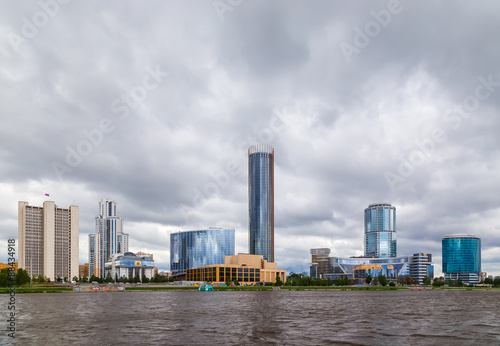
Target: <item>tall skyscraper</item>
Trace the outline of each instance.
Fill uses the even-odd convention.
[[[365,210],[364,224],[365,236],[365,241],[364,248],[366,257],[386,258],[391,257],[397,257],[396,223],[396,208],[388,203],[375,203],[370,205]]]
[[[98,277],[104,277],[105,273],[105,263],[110,261],[113,254],[117,254],[121,248],[126,246],[128,251],[128,235],[125,234],[127,240],[123,240],[124,233],[122,232],[123,222],[122,218],[116,215],[116,202],[106,199],[102,199],[99,203],[99,216],[95,218],[95,234],[89,236],[89,272],[91,268],[94,268],[88,275],[94,275]],[[93,264],[90,263],[92,254],[94,258]],[[123,244],[118,244],[119,238]]]
[[[96,269],[96,262],[97,264],[96,257],[96,252],[98,252],[97,241],[97,235],[95,234],[89,234],[89,254],[88,261],[89,259],[88,268],[88,275],[89,277],[93,275],[95,275]]]
[[[446,279],[456,280],[460,279],[465,283],[474,284],[479,283],[481,279],[481,239],[473,235],[459,234],[451,234],[443,237],[442,242],[442,270]]]
[[[30,276],[41,276],[54,280],[58,277],[69,280],[79,276],[79,206],[71,206],[67,209],[57,207],[53,201],[44,201],[43,207],[29,206],[27,202],[19,201],[18,210],[19,268],[25,269]]]
[[[248,148],[248,158],[249,162],[248,171],[249,216],[249,254],[263,255],[263,258],[269,262],[274,262],[274,148],[268,145],[259,144]]]

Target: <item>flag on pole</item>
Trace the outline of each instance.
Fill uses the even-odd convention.
[[[45,196],[49,196],[49,194],[45,193]]]

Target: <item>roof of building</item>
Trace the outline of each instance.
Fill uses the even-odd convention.
[[[463,238],[480,239],[480,238],[474,235],[464,234],[449,234],[444,236],[443,239],[461,238]]]

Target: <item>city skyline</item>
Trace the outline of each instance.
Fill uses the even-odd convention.
[[[481,270],[500,276],[500,203],[496,189],[500,184],[500,82],[498,41],[500,4],[496,2],[430,3],[402,1],[395,12],[388,12],[387,2],[340,3],[327,1],[292,2],[245,1],[220,15],[211,3],[151,2],[147,7],[140,3],[98,3],[91,7],[77,2],[60,3],[57,13],[50,17],[38,3],[9,2],[0,14],[0,94],[2,125],[0,129],[0,246],[7,247],[7,239],[17,237],[17,201],[40,205],[48,198],[61,207],[80,206],[80,265],[88,256],[88,235],[94,233],[97,202],[106,197],[117,202],[131,240],[130,251],[154,253],[157,268],[169,269],[169,234],[182,230],[227,227],[235,230],[235,252],[248,253],[248,147],[260,142],[276,149],[274,168],[275,261],[289,272],[308,272],[311,248],[330,248],[332,256],[364,255],[364,208],[375,201],[386,201],[397,207],[397,234],[398,256],[425,252],[432,253],[436,276],[442,275],[441,240],[445,234],[467,233],[481,237]],[[46,25],[37,27],[32,20],[48,17]],[[0,261],[6,262],[7,255],[0,252]]]

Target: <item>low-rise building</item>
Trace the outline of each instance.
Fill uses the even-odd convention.
[[[111,261],[106,263],[106,277],[109,273],[112,279],[125,277],[126,279],[138,276],[142,282],[143,275],[144,276],[149,279],[154,277],[153,271],[154,267],[154,262],[149,255],[138,256],[130,252],[123,254],[115,254],[111,256]]]
[[[0,263],[0,270],[5,269],[14,268],[15,273],[17,273],[18,267],[18,263],[16,262],[14,262],[13,265],[11,265],[7,263]]]
[[[286,282],[286,270],[281,270],[277,268],[277,263],[271,263],[263,259],[263,255],[239,254],[234,256],[225,256],[224,264],[209,265],[205,267],[196,268],[187,270],[186,276],[188,281],[198,281],[219,282],[234,281],[236,280],[242,284],[253,284],[263,282],[275,282],[278,276],[282,282]]]
[[[86,263],[82,265],[79,265],[79,277],[81,278],[85,277],[89,277],[89,263]]]
[[[330,257],[331,273],[322,275],[325,279],[329,278],[333,280],[347,277],[360,283],[369,275],[373,278],[383,274],[388,280],[395,280],[399,277],[408,275],[409,271],[409,257],[403,257],[382,258],[364,257],[352,257],[348,258],[334,257]]]

